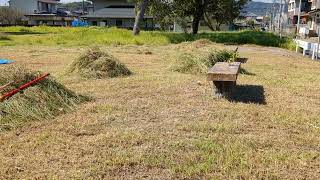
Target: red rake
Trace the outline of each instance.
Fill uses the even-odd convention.
[[[23,85],[18,88],[11,91],[0,96],[0,102],[5,100],[11,97],[21,91],[29,87],[38,83],[43,80],[51,74],[47,73],[43,75]],[[10,83],[9,85],[5,85],[5,87],[3,86],[4,88],[13,83]]]

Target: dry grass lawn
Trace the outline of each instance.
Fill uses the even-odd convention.
[[[253,46],[240,46],[240,55],[249,59],[243,67],[246,71],[239,76],[237,96],[231,101],[211,96],[212,90],[212,82],[207,82],[205,76],[178,73],[170,71],[170,55],[189,50],[187,44],[164,46],[113,46],[104,48],[120,59],[134,74],[128,77],[99,80],[87,80],[74,75],[65,75],[66,68],[84,48],[43,47],[25,46],[0,47],[0,57],[15,60],[17,65],[22,65],[34,70],[39,70],[52,73],[58,80],[70,89],[79,93],[93,97],[94,101],[79,106],[77,110],[48,121],[29,122],[22,127],[9,131],[0,132],[0,179],[99,179],[211,179],[320,179],[320,173],[320,63],[282,49]],[[234,49],[236,47],[212,44],[211,47]]]

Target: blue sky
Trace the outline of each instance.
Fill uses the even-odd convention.
[[[82,0],[61,0],[61,2],[69,2],[80,1]],[[8,0],[0,0],[0,5],[4,5]],[[255,0],[253,1],[267,2],[272,2],[272,0]]]

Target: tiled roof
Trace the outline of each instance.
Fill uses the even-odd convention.
[[[99,10],[98,10],[93,13],[84,16],[82,17],[95,18],[135,18],[135,13],[134,8],[104,8]],[[145,18],[153,18],[150,16],[145,16]]]
[[[37,0],[40,2],[52,4],[56,4],[60,1],[58,0]]]

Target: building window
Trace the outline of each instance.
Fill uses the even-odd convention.
[[[121,20],[116,20],[116,26],[118,27],[122,27],[123,25],[123,21]]]

